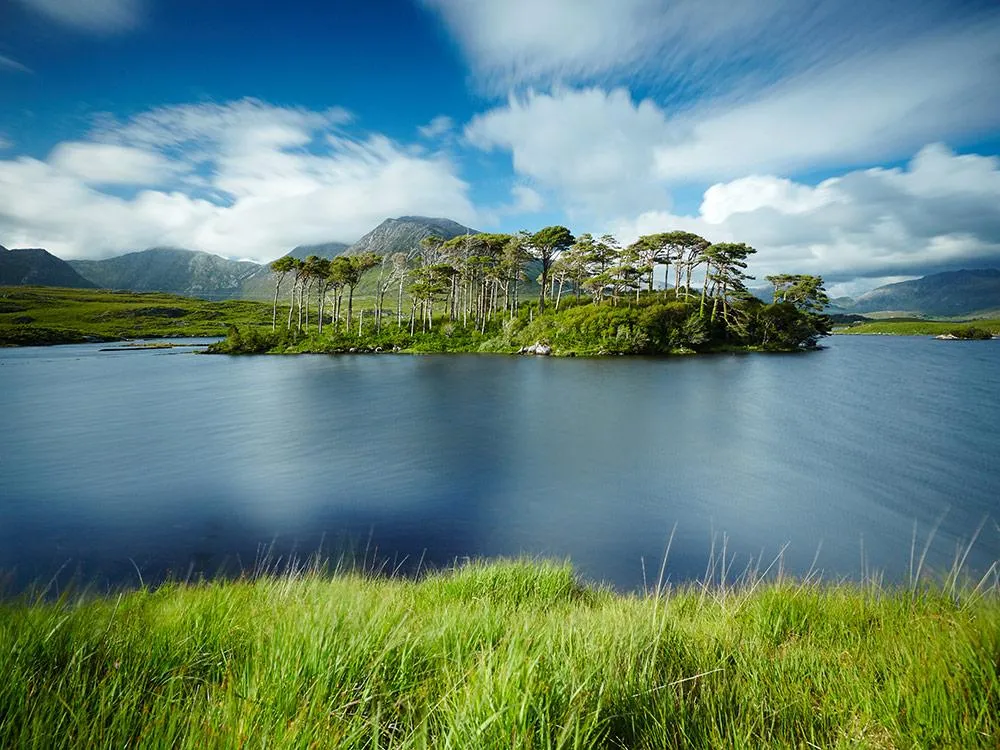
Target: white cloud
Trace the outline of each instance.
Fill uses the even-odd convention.
[[[106,117],[88,141],[60,144],[45,162],[27,157],[0,161],[0,236],[9,244],[42,246],[66,258],[100,257],[156,245],[173,245],[262,261],[270,260],[293,245],[357,238],[387,217],[410,214],[441,215],[472,223],[476,214],[467,196],[468,185],[458,177],[451,162],[439,154],[421,155],[378,134],[351,139],[341,129],[350,116],[341,109],[322,112],[275,107],[254,100],[223,104],[187,105],[153,110],[121,123]],[[170,186],[143,190],[128,198],[96,188],[108,184],[146,186],[164,183]]]
[[[667,194],[654,172],[653,145],[661,140],[667,126],[663,112],[651,101],[633,102],[628,92],[622,89],[606,92],[594,88],[583,90],[559,90],[552,94],[529,93],[523,97],[511,96],[506,105],[475,117],[466,127],[465,134],[470,144],[486,150],[500,148],[511,152],[515,171],[559,192],[570,208],[607,215],[626,210],[642,210],[666,204]]]
[[[450,133],[454,128],[454,121],[449,117],[444,115],[440,115],[433,118],[430,122],[423,126],[418,127],[418,132],[420,136],[426,139],[436,139]]]
[[[816,273],[842,283],[861,277],[909,276],[947,267],[1000,264],[1000,157],[955,154],[939,143],[922,148],[904,169],[871,169],[855,171],[811,186],[772,176],[753,176],[711,186],[705,193],[697,216],[677,216],[665,211],[646,212],[634,219],[611,223],[608,227],[627,243],[642,234],[671,229],[691,230],[713,241],[744,241],[758,249],[751,271],[759,277],[778,272]]]
[[[919,38],[901,47],[881,50],[762,89],[749,98],[729,98],[699,104],[675,112],[651,100],[635,101],[625,89],[556,89],[550,93],[529,92],[472,119],[465,129],[467,139],[479,148],[509,150],[515,171],[559,192],[568,204],[605,217],[629,205],[636,211],[666,206],[666,187],[682,183],[696,184],[760,173],[785,174],[814,169],[869,164],[904,157],[930,141],[945,139],[955,141],[1000,127],[1000,109],[994,105],[993,82],[1000,79],[1000,19],[986,25],[958,28]]]
[[[540,212],[544,207],[544,200],[538,192],[529,186],[523,185],[515,185],[511,190],[511,194],[513,201],[509,212],[513,214],[534,213]]]
[[[82,182],[92,185],[158,185],[186,169],[185,165],[177,163],[158,153],[140,148],[92,142],[63,142],[53,150],[48,159],[49,164],[61,171],[79,178]]]
[[[964,11],[942,0],[915,0],[900,14],[892,4],[855,0],[761,0],[751,3],[734,3],[724,0],[462,0],[423,0],[423,4],[440,15],[485,88],[502,93],[516,86],[642,79],[684,89],[677,94],[733,85],[745,77],[765,79],[807,69],[817,61],[845,58],[860,50],[875,48],[951,22]]]
[[[130,30],[139,23],[141,15],[141,0],[19,0],[26,6],[44,15],[57,22],[86,32],[103,33],[112,33]]]
[[[1,133],[0,134],[0,151],[10,149],[14,144]]]
[[[749,100],[701,105],[672,119],[664,141],[655,147],[657,168],[662,178],[672,181],[724,178],[756,170],[786,172],[798,169],[855,164],[896,157],[938,137],[958,138],[985,132],[1000,125],[1000,111],[993,99],[994,82],[1000,79],[1000,22],[919,39],[900,48],[879,51],[772,86]]]

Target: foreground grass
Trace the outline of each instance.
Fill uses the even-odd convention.
[[[228,325],[271,325],[271,304],[243,301],[214,302],[160,293],[142,293],[21,286],[0,288],[0,346],[60,344],[148,337],[224,336]]]
[[[852,334],[927,335],[938,335],[975,328],[988,330],[994,335],[1000,335],[1000,319],[987,319],[957,322],[908,319],[909,320],[884,320],[858,324],[847,327],[837,329],[835,333]]]
[[[686,588],[658,596],[624,596],[580,586],[569,567],[544,563],[502,562],[474,565],[412,581],[359,576],[307,574],[144,590],[98,599],[0,604],[0,747],[221,747],[453,748],[996,747],[1000,742],[1000,603],[995,590],[958,595],[939,588],[884,590],[871,586],[774,583],[734,590]]]

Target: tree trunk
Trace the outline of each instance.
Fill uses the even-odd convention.
[[[290,298],[289,311],[287,319],[286,330],[290,330],[292,321],[293,313],[295,306],[295,294],[298,281],[296,278],[293,282],[293,286],[291,290]]]
[[[703,288],[701,297],[700,310],[699,314],[701,318],[704,318],[705,312],[705,307],[709,278],[709,273],[712,267],[708,266],[706,268],[705,278],[703,284]]]
[[[317,317],[318,323],[318,334],[322,334],[324,318],[323,319],[325,296],[325,289],[321,283],[319,288],[318,301],[318,313]]]
[[[543,257],[542,273],[539,294],[539,310],[540,314],[544,312],[545,298],[548,281],[549,269],[548,264]]]
[[[404,280],[405,277],[402,275],[400,276],[397,299],[397,327],[402,328],[402,303]]]
[[[276,330],[276,323],[277,303],[279,294],[280,286],[284,278],[285,274],[281,274],[278,279],[275,288],[273,304],[272,323],[272,331]]]

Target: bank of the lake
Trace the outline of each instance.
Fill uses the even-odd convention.
[[[883,589],[872,583],[829,585],[788,580],[729,588],[692,586],[632,597],[582,586],[566,565],[537,562],[495,562],[434,574],[417,581],[351,574],[303,573],[143,590],[118,595],[0,603],[0,746],[171,747],[483,748],[996,747],[1000,740],[1000,607],[995,578],[978,589],[952,589],[949,584]]]
[[[0,346],[35,346],[105,342],[144,338],[205,337],[222,337],[230,325],[254,326],[271,325],[271,306],[263,303],[237,300],[215,302],[169,294],[19,286],[0,288]]]
[[[833,333],[840,334],[865,335],[914,335],[933,336],[954,334],[958,337],[971,329],[984,331],[996,336],[1000,336],[1000,319],[996,318],[955,321],[912,319],[900,319],[876,320],[835,328]]]

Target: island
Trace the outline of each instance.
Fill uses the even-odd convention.
[[[645,235],[624,247],[612,236],[574,235],[564,226],[548,226],[534,233],[463,235],[448,240],[426,237],[412,257],[400,252],[390,257],[367,253],[326,258],[284,256],[270,265],[276,277],[270,326],[232,325],[225,338],[208,351],[231,354],[290,353],[474,352],[571,356],[688,354],[721,351],[795,351],[814,348],[821,337],[830,334],[830,319],[822,313],[829,301],[821,277],[797,274],[767,276],[774,289],[770,302],[755,297],[746,286],[748,259],[757,251],[744,243],[714,243],[683,230]],[[662,288],[654,288],[654,270],[664,268]],[[366,291],[371,305],[356,305],[356,293]],[[288,302],[278,312],[284,284]],[[535,292],[537,298],[525,300],[526,288]]]

